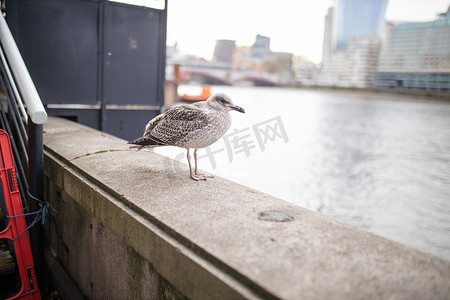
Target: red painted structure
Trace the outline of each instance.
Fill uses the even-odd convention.
[[[22,203],[21,197],[18,186],[9,136],[4,130],[0,130],[0,177],[3,190],[6,208],[9,219],[6,229],[0,232],[0,238],[5,238],[13,240],[16,255],[16,259],[22,285],[20,290],[17,295],[8,299],[25,299],[30,300],[41,299],[37,281],[27,228]]]

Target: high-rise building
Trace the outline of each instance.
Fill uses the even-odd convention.
[[[354,0],[337,0],[333,21],[333,43],[332,47],[333,51],[345,50],[350,39],[368,36],[378,36],[382,38],[385,26],[385,16],[388,0],[372,0],[368,1]]]
[[[385,27],[385,14],[388,0],[372,0],[368,1],[352,0],[337,0],[335,7],[329,9],[325,21],[324,43],[323,47],[322,68],[318,78],[318,83],[324,85],[331,85],[349,87],[369,87],[374,85],[374,81],[379,52],[380,50]]]
[[[217,40],[214,52],[213,59],[214,61],[221,62],[232,63],[233,59],[233,54],[235,50],[236,46],[236,42],[233,40]]]
[[[450,91],[450,6],[447,12],[439,14],[435,21],[427,22],[419,22],[399,24],[395,28],[391,30],[384,49],[380,56],[380,61],[378,66],[376,83],[378,87],[399,88],[408,88],[434,90]]]
[[[322,64],[323,66],[328,65],[332,52],[332,31],[334,8],[330,7],[326,16],[325,21],[324,37],[323,48]]]

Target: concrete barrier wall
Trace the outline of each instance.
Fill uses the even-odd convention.
[[[56,215],[59,238],[51,227],[47,231],[47,259],[54,274],[68,274],[55,276],[60,290],[71,298],[112,299],[296,299],[448,299],[450,292],[450,263],[375,235],[360,230],[324,216],[219,177],[203,182],[195,182],[189,178],[187,166],[182,165],[183,172],[172,171],[170,160],[147,150],[140,151],[130,150],[125,141],[69,121],[51,117],[44,127],[45,161],[45,196],[58,211]]]

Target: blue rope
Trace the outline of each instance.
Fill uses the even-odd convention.
[[[12,216],[5,216],[8,218],[12,218],[23,217],[36,214],[36,216],[32,223],[24,230],[11,241],[14,241],[19,237],[25,232],[27,231],[41,220],[41,224],[45,224],[48,217],[49,215],[51,220],[54,224],[57,232],[56,223],[52,214],[51,215],[50,209],[54,211],[54,213],[58,211],[52,207],[50,203],[42,200],[32,195],[31,195],[29,191],[27,191],[27,192],[31,199],[36,200],[34,201],[40,202],[39,203],[41,207],[38,211]]]
[[[32,195],[29,191],[28,189],[27,192],[27,193],[29,197],[36,201],[40,203],[49,203],[47,202],[46,202]],[[52,209],[54,210],[53,207]]]

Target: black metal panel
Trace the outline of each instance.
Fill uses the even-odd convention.
[[[160,57],[157,40],[160,40],[158,28],[161,18],[161,13],[152,9],[120,4],[109,2],[106,12],[105,25],[105,36],[104,51],[106,55],[105,59],[104,74],[104,98],[107,104],[141,104],[154,105],[159,104],[160,99],[157,98],[157,91],[159,82],[158,73],[158,60],[154,58]]]
[[[48,113],[51,115],[62,117],[71,120],[85,125],[94,128],[99,128],[99,111],[95,109],[47,109]]]
[[[130,140],[137,138],[143,134],[145,127],[149,120],[155,117],[159,112],[155,111],[135,110],[108,110],[108,128],[110,128],[107,132],[114,135]]]
[[[51,103],[66,103],[89,104],[98,103],[97,89],[98,31],[97,33],[99,1],[47,0],[15,0],[7,2],[7,21],[15,38],[22,55],[44,104]]]
[[[167,11],[111,2],[106,0],[6,0],[7,20],[39,93],[50,114],[67,117],[84,124],[128,139],[135,138],[152,116],[156,116],[164,102],[165,64],[166,25]],[[115,106],[114,110],[107,105]],[[136,110],[139,106],[144,108]]]

